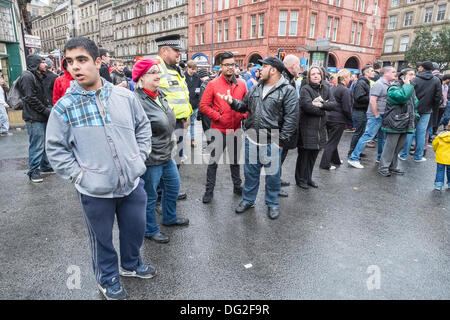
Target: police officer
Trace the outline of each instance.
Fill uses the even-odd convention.
[[[162,62],[158,65],[161,72],[160,86],[160,90],[166,95],[166,99],[169,105],[172,109],[176,118],[176,128],[179,133],[177,144],[177,160],[183,157],[183,130],[187,128],[189,124],[189,118],[193,111],[189,101],[189,90],[185,81],[185,78],[180,67],[176,64],[179,62],[181,46],[180,35],[175,34],[161,37],[155,39],[158,49],[158,59]],[[186,198],[186,194],[180,192],[179,197],[180,200]],[[179,168],[179,161],[177,161]]]

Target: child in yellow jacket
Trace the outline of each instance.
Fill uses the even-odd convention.
[[[434,189],[441,191],[444,185],[445,171],[447,172],[447,184],[450,189],[450,121],[446,127],[446,131],[438,135],[434,140],[432,144],[433,148],[436,153],[437,170],[436,175],[435,184]]]

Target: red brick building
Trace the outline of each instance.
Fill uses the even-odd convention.
[[[316,46],[316,39],[330,39],[330,46],[339,48],[330,52],[328,67],[359,69],[363,66],[376,60],[382,53],[383,36],[386,22],[387,9],[389,1],[371,0],[190,0],[188,9],[189,15],[188,47],[189,58],[202,56],[210,61],[211,56],[216,57],[227,50],[233,52],[238,63],[243,66],[260,58],[277,55],[278,49],[282,49],[288,54],[294,54],[301,58],[311,58],[305,47]],[[212,20],[214,24],[214,40],[212,46]],[[214,5],[214,12],[212,16],[212,5]]]

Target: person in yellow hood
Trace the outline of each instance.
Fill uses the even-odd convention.
[[[447,172],[447,184],[450,189],[450,121],[446,127],[446,131],[438,135],[434,140],[432,144],[434,150],[436,154],[437,169],[434,189],[441,191],[444,185],[445,171]]]

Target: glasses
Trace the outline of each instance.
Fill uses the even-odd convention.
[[[223,66],[227,68],[234,68],[235,64],[220,64]]]
[[[151,67],[149,71],[145,74],[161,74],[161,72],[157,66],[152,66],[154,67]]]

